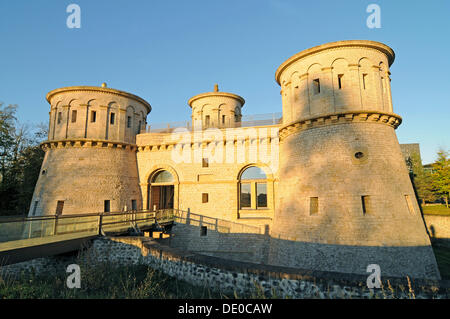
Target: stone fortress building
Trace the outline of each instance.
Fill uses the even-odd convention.
[[[49,136],[42,146],[46,153],[28,216],[72,214],[172,208],[182,211],[183,216],[172,230],[170,244],[208,255],[295,268],[365,274],[368,264],[379,264],[383,275],[440,279],[436,262],[395,131],[402,121],[401,117],[393,112],[389,69],[395,58],[393,50],[382,43],[362,40],[330,42],[301,52],[286,60],[276,71],[275,78],[281,88],[282,116],[280,120],[253,122],[251,126],[242,121],[243,98],[235,94],[222,92],[215,86],[214,91],[194,96],[187,102],[192,109],[191,123],[184,127],[156,130],[148,129],[146,119],[151,110],[150,104],[135,95],[110,88],[81,86],[56,89],[46,95],[51,106]]]

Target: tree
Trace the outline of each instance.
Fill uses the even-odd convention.
[[[414,153],[406,159],[406,163],[410,173],[410,177],[415,189],[417,193],[418,201],[422,203],[435,201],[438,197],[435,193],[433,189],[432,182],[432,177],[430,173],[424,170],[421,161],[420,156]]]
[[[442,149],[440,149],[437,154],[439,159],[432,165],[433,171],[432,175],[433,179],[432,184],[436,192],[444,198],[447,208],[449,207],[448,201],[449,197],[450,189],[450,160],[448,157],[448,153]]]
[[[29,207],[33,192],[40,170],[44,155],[44,152],[40,149],[39,144],[45,137],[46,133],[46,128],[42,124],[37,127],[37,131],[33,133],[31,128],[26,125],[20,125],[15,116],[17,105],[12,105],[4,106],[0,103],[0,177],[0,215],[26,215]]]

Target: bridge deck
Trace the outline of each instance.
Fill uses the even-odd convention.
[[[0,265],[6,265],[37,258],[78,250],[90,240],[98,236],[109,234],[127,233],[131,230],[147,230],[155,227],[173,222],[174,210],[161,210],[159,211],[136,211],[116,213],[91,214],[64,216],[50,216],[0,221]]]

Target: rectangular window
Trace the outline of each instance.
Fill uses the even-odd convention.
[[[243,208],[250,208],[251,206],[251,184],[249,183],[242,183],[240,189],[241,187],[240,194],[240,207]]]
[[[365,91],[366,87],[366,80],[367,74],[363,74],[362,76],[363,88]]]
[[[210,117],[211,116],[207,115],[205,117],[205,126],[208,127],[209,127],[210,123]]]
[[[56,213],[54,213],[58,216],[62,215],[64,205],[64,201],[57,201]]]
[[[342,89],[342,82],[343,74],[339,74],[338,77],[338,85],[339,89]]]
[[[222,115],[222,124],[225,124],[226,118],[226,116],[224,115]]]
[[[318,199],[318,197],[310,197],[310,215],[317,215],[319,210]]]
[[[128,116],[127,119],[127,128],[131,128],[131,116]]]
[[[135,200],[131,200],[131,207],[133,211],[136,211],[137,209],[137,201]]]
[[[91,121],[92,123],[96,122],[96,111],[91,111]]]
[[[368,214],[370,211],[370,205],[369,196],[362,196],[361,198],[362,206],[362,210],[364,215]]]
[[[413,214],[414,212],[414,210],[411,199],[409,195],[405,195],[405,198],[409,212],[409,213]]]
[[[62,113],[60,112],[58,112],[57,124],[60,124],[62,119]]]
[[[200,231],[200,236],[207,236],[207,226],[201,226]]]
[[[267,208],[267,184],[265,183],[256,183],[257,202],[257,208]]]
[[[110,124],[113,125],[115,121],[115,113],[111,113],[110,116]]]
[[[105,200],[104,203],[104,212],[110,212],[110,200]]]
[[[71,121],[73,123],[75,123],[77,118],[77,110],[72,110],[72,114]]]
[[[208,201],[208,193],[202,193],[202,203],[207,203]]]
[[[313,82],[314,94],[319,94],[320,92],[320,80],[318,79],[314,79]]]
[[[37,215],[36,214],[37,207],[39,202],[37,201],[35,201],[34,203],[32,215],[33,216]]]
[[[142,122],[140,120],[138,123],[137,131],[136,129],[136,134],[139,134],[141,129]]]
[[[203,158],[202,161],[202,167],[209,167],[209,163],[208,158]]]

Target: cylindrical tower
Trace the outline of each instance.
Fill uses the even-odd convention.
[[[125,209],[137,209],[142,208],[137,169],[135,140],[138,133],[145,128],[147,115],[151,110],[150,104],[141,98],[126,92],[107,88],[105,82],[101,87],[79,86],[56,89],[47,94],[47,101],[51,104],[48,140],[40,145],[46,152],[28,216],[59,215],[121,211]]]
[[[401,121],[401,117],[393,113],[389,69],[395,58],[393,50],[381,42],[359,41],[341,41],[318,46],[298,53],[282,64],[276,72],[276,80],[281,86],[283,109],[283,123],[280,129],[280,160],[278,196],[279,208],[275,213],[271,234],[270,263],[283,266],[330,271],[365,274],[368,264],[380,264],[382,275],[439,278],[439,273],[427,233],[395,132]]]
[[[192,119],[193,125],[201,126],[201,129],[212,128],[222,128],[239,127],[240,125],[242,114],[241,110],[245,102],[243,98],[238,95],[219,91],[217,83],[214,88],[214,92],[210,92],[197,95],[189,99],[188,103],[192,110]]]

